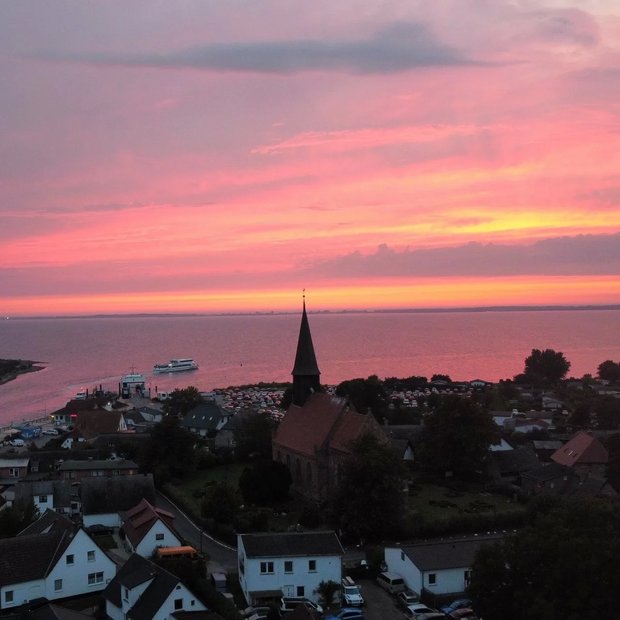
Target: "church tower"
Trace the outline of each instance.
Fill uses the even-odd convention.
[[[321,391],[320,378],[320,372],[318,367],[306,311],[305,300],[304,294],[302,317],[297,348],[294,366],[292,371],[293,379],[293,390],[292,403],[300,407],[303,406],[306,400],[310,394]]]

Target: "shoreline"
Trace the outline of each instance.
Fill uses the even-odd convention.
[[[40,371],[45,369],[45,366],[41,365],[41,362],[31,360],[13,359],[0,359],[0,386],[16,379],[21,375]]]

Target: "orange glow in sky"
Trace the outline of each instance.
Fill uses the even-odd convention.
[[[516,305],[620,304],[620,138],[617,107],[620,58],[620,3],[609,0],[576,4],[561,0],[479,3],[448,0],[420,3],[399,0],[380,4],[362,1],[356,9],[323,1],[288,7],[266,0],[259,12],[233,3],[189,3],[184,11],[114,0],[78,12],[70,0],[33,7],[26,3],[6,3],[0,11],[0,78],[5,86],[0,101],[0,189],[0,314],[8,316],[152,312],[237,312],[295,310],[304,287],[315,310]]]

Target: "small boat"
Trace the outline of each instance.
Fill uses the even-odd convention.
[[[186,371],[198,369],[198,365],[192,358],[179,358],[175,359],[171,359],[168,363],[160,364],[155,364],[153,368],[153,373],[165,373]]]

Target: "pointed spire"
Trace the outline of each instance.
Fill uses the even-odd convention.
[[[320,373],[317,362],[312,340],[306,309],[305,298],[305,290],[304,288],[302,317],[294,366],[292,371],[293,379],[293,402],[301,407],[309,394],[313,392],[321,391],[320,382]]]

